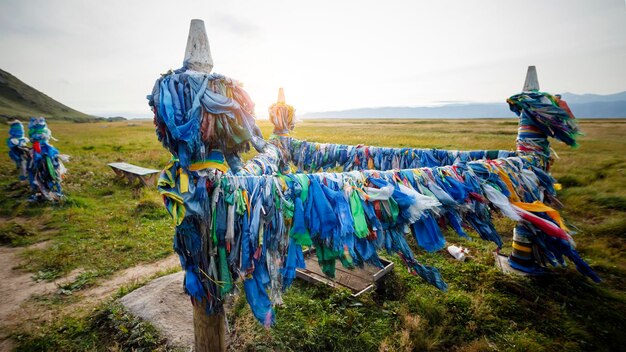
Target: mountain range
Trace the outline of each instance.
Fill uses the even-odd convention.
[[[68,120],[75,121],[88,121],[97,118],[71,108],[55,100],[25,83],[9,73],[0,69],[0,121],[16,118],[24,120],[36,116],[43,116],[50,119]]]
[[[507,118],[516,116],[509,110],[507,102],[503,101],[499,103],[459,103],[434,106],[408,107],[383,107],[361,108],[337,111],[315,112],[305,113],[299,117],[304,118]],[[563,93],[562,97],[569,105],[575,116],[582,118],[626,118],[626,91],[608,95]]]
[[[0,121],[16,118],[25,120],[33,116],[43,116],[47,118],[73,121],[116,120],[123,119],[122,117],[104,118],[89,115],[68,107],[25,83],[9,73],[0,69]],[[499,118],[516,117],[509,109],[505,101],[497,103],[458,103],[435,106],[409,107],[385,107],[359,108],[339,111],[311,112],[298,116],[302,118]],[[576,116],[582,118],[626,118],[626,91],[608,95],[563,93],[563,99],[567,101]]]

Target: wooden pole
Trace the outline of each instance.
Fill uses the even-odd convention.
[[[225,318],[224,311],[218,314],[212,315],[207,315],[205,309],[205,302],[193,306],[194,336],[195,334],[195,352],[226,352],[225,331]]]
[[[222,308],[218,314],[212,315],[207,315],[205,310],[206,302],[204,301],[193,306],[193,314],[195,345],[195,352],[226,352],[225,331],[225,316]],[[203,21],[198,19],[192,19],[190,25],[189,34],[186,47],[183,65],[186,69],[209,74],[212,69],[213,65],[208,38],[206,32],[205,26]]]

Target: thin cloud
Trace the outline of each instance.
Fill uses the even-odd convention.
[[[251,20],[233,16],[229,14],[225,13],[216,13],[211,16],[208,25],[216,27],[220,27],[226,31],[236,35],[249,37],[250,36],[255,36],[261,33],[261,27],[252,22]]]

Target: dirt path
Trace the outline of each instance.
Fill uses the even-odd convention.
[[[120,287],[141,281],[165,270],[180,266],[179,258],[175,253],[166,258],[152,263],[143,264],[133,267],[125,269],[119,272],[111,279],[103,282],[99,285],[85,290],[79,291],[77,294],[82,298],[79,304],[84,305],[90,305],[99,302],[116,292]]]
[[[55,291],[58,285],[73,279],[77,273],[56,281],[50,282],[37,282],[32,279],[32,273],[12,269],[20,262],[19,253],[25,249],[22,247],[15,248],[5,247],[0,247],[0,329],[1,329],[12,322],[12,317],[18,313],[21,303],[25,301],[33,295],[50,293]],[[27,247],[27,249],[45,248],[51,243],[47,241]]]
[[[24,304],[28,299],[35,295],[43,295],[53,293],[57,290],[59,285],[71,282],[81,273],[82,269],[75,270],[66,276],[52,282],[37,282],[32,279],[32,273],[13,269],[20,263],[20,252],[26,249],[40,249],[50,245],[50,241],[46,241],[24,248],[0,247],[0,351],[8,351],[12,349],[12,343],[7,337],[10,332],[11,328],[19,325],[27,320],[37,320],[49,316],[51,312],[43,311],[39,309],[34,313],[32,308]],[[64,312],[70,312],[77,308],[94,306],[114,293],[121,287],[143,280],[160,272],[180,265],[178,255],[174,254],[156,262],[141,264],[118,272],[109,280],[101,282],[96,286],[75,293],[80,300],[63,308]]]

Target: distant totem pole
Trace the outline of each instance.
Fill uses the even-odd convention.
[[[273,131],[273,135],[282,137],[286,137],[295,127],[295,110],[293,106],[287,104],[286,102],[283,88],[279,88],[277,102],[273,104],[269,107],[269,118],[274,127]]]
[[[9,137],[7,140],[7,144],[9,148],[9,157],[14,161],[19,173],[19,179],[24,181],[27,177],[27,168],[31,158],[31,153],[29,145],[28,147],[29,139],[25,136],[23,124],[19,120],[10,121]]]
[[[49,143],[50,139],[54,139],[44,117],[39,117],[30,119],[29,126],[29,137],[32,144],[32,158],[28,167],[28,171],[31,188],[34,193],[31,197],[33,199],[44,199],[50,201],[58,201],[64,198],[62,191],[61,183],[66,170],[62,160],[57,149]]]

